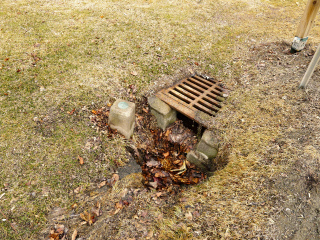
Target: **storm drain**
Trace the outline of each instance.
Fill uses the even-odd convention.
[[[219,82],[211,78],[205,78],[201,76],[193,76],[184,79],[180,81],[172,87],[160,91],[155,95],[176,110],[191,119],[208,128],[209,121],[212,117],[216,116],[217,112],[222,108],[222,104],[228,91],[221,86],[219,86]]]

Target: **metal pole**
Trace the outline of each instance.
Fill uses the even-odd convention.
[[[320,59],[320,47],[319,45],[311,61],[303,78],[300,84],[299,88],[306,88],[311,77]]]

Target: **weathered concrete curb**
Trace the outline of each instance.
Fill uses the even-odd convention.
[[[218,153],[219,147],[219,142],[218,140],[212,131],[206,130],[197,146],[196,150],[190,151],[187,155],[187,160],[197,166],[201,171],[209,173],[211,171],[212,167],[212,159],[216,157]]]
[[[135,120],[135,104],[124,100],[118,99],[112,106],[110,109],[109,120],[109,124],[111,129],[115,129],[120,133],[125,136],[126,139],[128,139],[133,135]]]
[[[176,121],[177,117],[176,116],[177,112],[173,109],[167,104],[158,98],[154,96],[148,98],[148,102],[151,108],[151,113],[156,117],[158,126],[163,130],[164,130],[171,124]]]
[[[201,171],[206,172],[210,170],[210,162],[207,156],[204,154],[197,151],[189,151],[187,155],[187,160],[191,163],[197,166]]]
[[[216,157],[218,153],[219,147],[219,142],[218,140],[212,131],[206,130],[203,134],[203,135],[198,145],[196,150],[206,155],[208,158],[210,160]]]

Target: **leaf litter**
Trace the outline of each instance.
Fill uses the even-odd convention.
[[[127,148],[141,168],[145,186],[159,190],[168,189],[174,185],[189,184],[196,184],[204,180],[206,177],[205,173],[201,172],[192,164],[187,161],[186,156],[188,152],[194,148],[197,142],[196,134],[191,130],[184,126],[182,121],[178,120],[164,131],[158,128],[155,123],[154,118],[150,112],[146,98],[136,103],[136,121],[135,134],[133,140],[129,140],[129,145]],[[109,138],[113,138],[118,132],[111,129],[108,124],[108,118],[111,105],[96,110],[92,110],[93,115],[90,116],[91,122],[102,132],[106,134]],[[128,89],[135,89],[131,84]]]

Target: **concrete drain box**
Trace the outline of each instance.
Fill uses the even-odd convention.
[[[219,85],[218,81],[211,78],[205,78],[201,76],[196,76],[196,75],[184,79],[180,81],[172,87],[160,91],[155,95],[161,100],[166,103],[174,109],[200,124],[208,128],[209,122],[212,116],[215,116],[217,112],[222,108],[222,102],[226,99],[224,98],[228,95],[228,91]]]
[[[120,133],[125,136],[126,139],[128,139],[133,135],[135,120],[135,104],[130,102],[119,99],[112,105],[112,106],[110,110],[109,119],[109,124],[111,129],[115,129]]]

